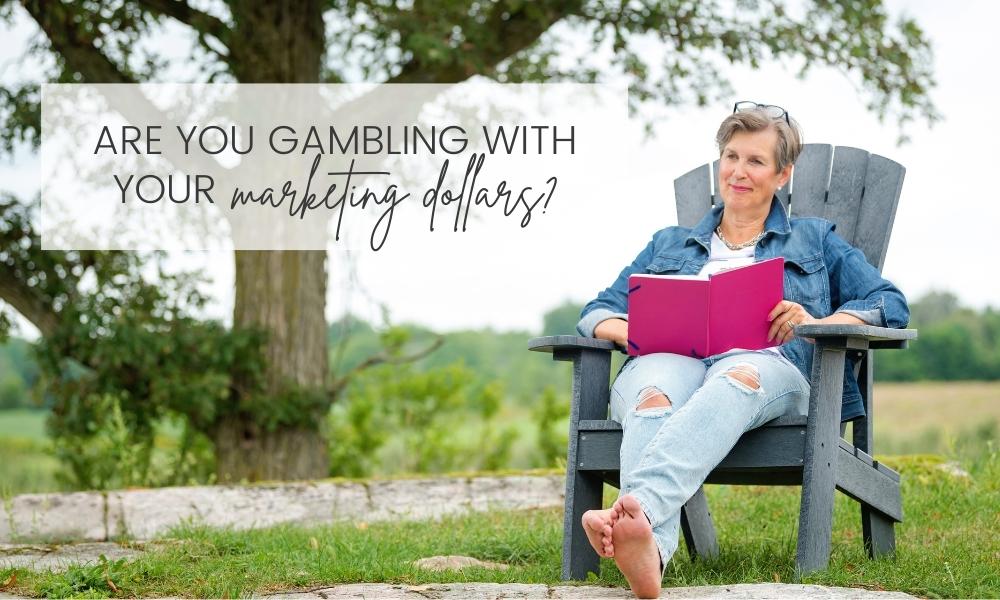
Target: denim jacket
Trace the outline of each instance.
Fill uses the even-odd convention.
[[[765,236],[756,244],[755,261],[781,256],[785,258],[784,299],[799,303],[816,319],[838,312],[851,314],[871,325],[894,328],[906,327],[910,316],[905,296],[869,263],[862,252],[848,243],[834,232],[835,224],[820,218],[789,218],[780,202],[773,200],[765,225]],[[577,328],[581,335],[593,338],[595,326],[609,318],[627,319],[628,276],[638,273],[693,275],[699,273],[708,260],[712,236],[721,219],[722,207],[716,206],[694,228],[668,227],[655,233],[652,240],[630,265],[624,268],[614,283],[583,308]],[[852,419],[865,414],[858,384],[853,374],[854,364],[861,354],[849,352],[845,367],[842,421]],[[780,346],[780,350],[809,380],[813,357],[813,346],[800,337]]]

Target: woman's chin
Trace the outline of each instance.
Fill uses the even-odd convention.
[[[729,193],[723,195],[722,199],[724,207],[732,210],[759,209],[770,206],[771,198],[750,197],[749,195],[737,193]]]

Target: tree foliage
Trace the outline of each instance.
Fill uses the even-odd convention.
[[[495,470],[507,466],[517,431],[511,428],[498,428],[495,423],[504,397],[504,389],[498,380],[490,380],[459,362],[437,368],[420,368],[409,361],[401,364],[383,364],[366,371],[351,382],[342,401],[335,404],[328,419],[328,435],[331,440],[331,474],[357,477],[374,473],[415,472],[442,472],[460,468]],[[385,344],[397,356],[410,334],[406,328],[393,328],[381,335],[397,338]],[[462,439],[454,434],[471,420],[479,426],[473,439]]]
[[[1000,311],[991,307],[978,311],[962,306],[956,296],[947,292],[931,292],[911,304],[911,321],[909,326],[919,329],[919,339],[913,342],[906,351],[877,352],[876,377],[885,381],[959,380],[1000,380]]]
[[[321,81],[456,82],[477,75],[508,82],[543,81],[589,81],[624,76],[630,88],[632,107],[645,109],[691,103],[702,105],[730,94],[724,65],[753,68],[768,60],[793,62],[803,74],[818,66],[832,66],[849,74],[867,94],[869,107],[882,118],[894,115],[901,124],[920,117],[933,121],[939,116],[927,92],[934,86],[931,46],[919,24],[906,16],[892,20],[881,0],[813,0],[800,7],[784,0],[681,0],[620,2],[608,0],[441,0],[434,2],[391,3],[374,0],[329,0],[318,7],[327,24]],[[8,0],[0,4],[0,17],[10,23],[22,8],[37,24],[39,32],[25,53],[47,57],[45,71],[0,89],[0,115],[4,117],[3,146],[9,153],[17,140],[37,146],[39,139],[39,84],[44,81],[121,83],[162,79],[172,65],[168,52],[144,42],[164,32],[167,24],[184,33],[170,42],[187,45],[186,70],[196,81],[239,80],[246,72],[241,60],[250,45],[272,43],[276,61],[283,51],[282,40],[262,40],[242,35],[246,19],[263,2],[215,3],[202,10],[182,0],[118,0],[65,3],[57,0],[23,0],[20,7]],[[303,3],[292,10],[309,11],[313,3]]]

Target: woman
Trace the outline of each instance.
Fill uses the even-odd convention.
[[[746,431],[784,414],[803,415],[807,411],[812,352],[807,340],[795,337],[796,324],[868,324],[886,327],[905,327],[909,313],[904,295],[873,268],[861,252],[834,233],[834,224],[819,218],[790,218],[773,194],[787,183],[802,145],[798,127],[780,107],[741,101],[720,126],[716,138],[720,153],[718,189],[724,203],[713,209],[693,228],[671,227],[661,230],[615,282],[584,307],[578,327],[580,334],[613,341],[623,349],[627,343],[627,278],[633,273],[706,274],[778,256],[785,257],[785,298],[769,313],[771,348],[755,351],[737,349],[703,359],[671,354],[652,354],[628,359],[611,388],[611,418],[622,423],[621,492],[613,508],[586,512],[582,520],[591,544],[600,556],[613,557],[638,598],[658,598],[664,568],[678,545],[680,509]],[[850,363],[845,368],[843,420],[855,418],[865,412]]]

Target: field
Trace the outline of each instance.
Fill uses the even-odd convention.
[[[1000,382],[923,382],[919,383],[889,383],[876,385],[876,405],[874,409],[876,452],[890,454],[947,453],[977,440],[1000,439]]]
[[[46,412],[37,410],[16,409],[0,411],[0,439],[13,437],[34,440],[40,442],[46,440],[45,423]]]

